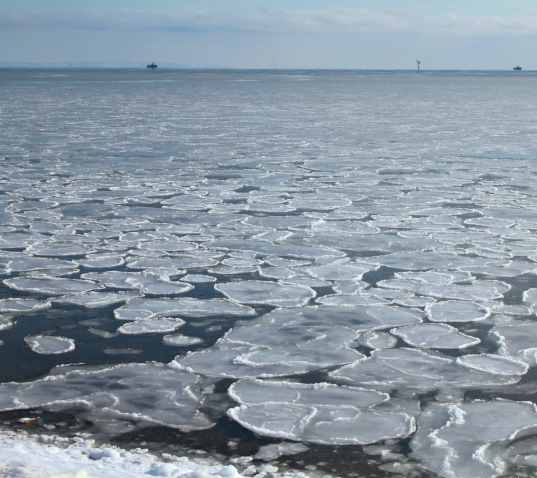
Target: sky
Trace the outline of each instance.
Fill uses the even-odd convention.
[[[533,0],[452,0],[411,1],[403,0],[0,0],[0,65],[19,64],[59,64],[117,66],[142,66],[153,61],[163,67],[282,68],[414,69],[418,58],[423,69],[475,69],[506,70],[520,64],[526,70],[537,70],[537,2]]]

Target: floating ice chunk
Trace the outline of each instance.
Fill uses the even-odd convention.
[[[493,281],[479,280],[470,285],[450,285],[446,286],[434,285],[427,285],[422,287],[419,292],[424,295],[447,299],[478,301],[494,300],[503,298],[503,294],[512,288],[510,285],[499,281]]]
[[[286,280],[292,279],[297,274],[291,270],[285,268],[273,267],[265,267],[259,269],[259,274],[264,277],[275,279]]]
[[[141,258],[135,257],[131,258],[127,258],[127,267],[131,269],[148,269],[163,268],[186,269],[205,268],[215,266],[220,262],[214,259],[201,257],[195,257],[183,256],[181,257],[149,258]]]
[[[328,306],[338,306],[342,307],[363,306],[380,306],[389,304],[389,301],[373,295],[363,293],[361,294],[352,294],[343,295],[345,294],[328,295],[316,299],[316,302]]]
[[[106,307],[110,305],[124,302],[129,299],[140,297],[139,294],[132,292],[118,292],[114,293],[110,292],[89,292],[85,293],[68,295],[52,299],[54,303],[64,305],[75,305],[88,308],[95,308]]]
[[[255,310],[249,307],[235,303],[225,299],[211,299],[203,300],[192,298],[183,298],[179,299],[131,299],[123,306],[114,311],[115,318],[121,320],[138,320],[168,316],[173,317],[177,316],[194,317],[194,318],[216,316],[249,316],[256,315]]]
[[[22,258],[10,260],[7,265],[7,269],[12,272],[20,272],[46,270],[77,270],[77,263],[70,261],[55,259],[51,259],[31,257],[26,258]]]
[[[226,283],[216,284],[214,288],[236,302],[248,304],[265,304],[280,307],[292,307],[303,306],[312,298],[316,297],[316,292],[312,289],[308,287],[292,285],[285,285],[278,283],[266,281],[244,281],[242,282]]]
[[[435,390],[439,388],[464,388],[482,386],[496,386],[519,382],[519,375],[502,376],[475,369],[471,369],[456,362],[455,358],[428,351],[405,348],[389,349],[375,350],[370,357],[346,366],[329,374],[337,379],[346,379],[357,385],[388,391],[394,388],[404,388],[412,390]]]
[[[109,271],[105,272],[94,272],[81,275],[85,279],[96,280],[101,282],[108,287],[115,288],[137,290],[145,294],[162,295],[180,294],[193,289],[192,285],[185,283],[166,280],[168,278],[158,277],[136,272]]]
[[[269,231],[253,236],[252,239],[261,240],[271,242],[275,242],[284,240],[292,236],[292,233],[288,231]]]
[[[12,314],[19,313],[30,313],[39,311],[47,309],[51,307],[51,301],[43,301],[28,299],[11,298],[9,299],[4,299],[0,300],[0,313],[8,313]]]
[[[417,253],[398,253],[364,259],[361,259],[365,262],[373,262],[390,267],[415,271],[437,269],[456,269],[468,264],[470,260],[454,253],[447,253],[437,252],[435,253],[423,252]]]
[[[311,264],[309,261],[302,261],[282,258],[277,256],[269,256],[264,258],[264,262],[272,266],[276,267],[289,268],[298,267]]]
[[[529,369],[528,364],[511,358],[498,355],[488,354],[480,354],[476,355],[466,355],[457,359],[458,363],[467,367],[489,373],[512,376],[513,375],[524,375]]]
[[[321,405],[337,408],[344,407],[371,407],[390,399],[387,394],[371,390],[353,387],[341,386],[326,383],[306,384],[294,382],[290,382],[263,380],[240,380],[232,385],[228,390],[229,396],[240,404],[253,405],[266,403],[277,404],[289,404],[310,406]]]
[[[255,323],[231,330],[211,348],[185,357],[177,357],[174,366],[215,376],[240,378],[251,377],[263,377],[293,375],[352,362],[365,356],[351,348],[355,335],[360,332],[411,324],[420,323],[422,314],[406,309],[374,307],[337,307],[315,306],[293,309],[278,309],[258,319]]]
[[[146,242],[139,245],[139,249],[153,251],[176,252],[180,252],[193,251],[198,247],[197,244],[189,242],[169,241],[155,241],[151,242]]]
[[[400,272],[395,274],[395,278],[420,282],[426,284],[447,285],[463,281],[468,281],[472,279],[470,272],[449,272],[429,271],[427,272]]]
[[[537,309],[537,288],[527,289],[523,294],[523,302],[527,304],[533,309]]]
[[[231,386],[228,392],[233,399],[242,404],[227,411],[228,415],[243,426],[263,436],[296,440],[324,444],[367,444],[391,438],[406,437],[414,431],[414,419],[407,414],[399,413],[380,413],[371,409],[374,405],[384,402],[389,396],[374,391],[328,384],[302,384],[287,382],[257,381],[239,381]]]
[[[331,285],[334,291],[340,294],[355,294],[369,286],[369,284],[365,282],[357,281],[335,281],[332,286],[331,282],[325,281],[326,287]]]
[[[176,346],[188,346],[198,344],[203,342],[203,340],[197,337],[192,337],[179,334],[171,334],[163,336],[163,342],[165,345]]]
[[[231,275],[249,275],[254,274],[259,271],[259,266],[233,266],[219,265],[209,269],[206,271],[212,274],[233,276]]]
[[[527,363],[533,366],[537,364],[537,322],[510,319],[493,327],[490,333],[498,338],[500,347],[499,354],[517,359]]]
[[[480,304],[467,302],[451,301],[443,301],[426,306],[426,312],[430,320],[434,322],[473,322],[483,320],[487,318],[491,315],[490,309]]]
[[[532,311],[528,307],[521,305],[506,305],[501,303],[496,307],[492,307],[492,312],[495,314],[511,315],[518,316],[524,316],[531,315]]]
[[[423,308],[435,303],[437,299],[426,297],[409,297],[405,298],[398,298],[393,300],[394,304],[406,307],[414,307]]]
[[[311,211],[322,211],[333,210],[341,207],[350,206],[353,202],[345,198],[335,198],[325,197],[321,198],[317,196],[306,197],[302,196],[303,197],[298,197],[292,200],[289,204],[292,208]]]
[[[388,299],[402,299],[415,297],[410,293],[406,291],[397,290],[393,289],[383,289],[374,287],[370,287],[363,295],[371,296]]]
[[[69,352],[75,349],[75,342],[71,339],[63,337],[38,335],[34,336],[28,336],[23,339],[28,345],[32,351],[42,355],[59,354]]]
[[[0,385],[0,410],[37,407],[47,405],[57,409],[68,408],[74,405],[86,407],[90,418],[106,421],[117,420],[140,420],[181,429],[185,431],[209,428],[213,423],[198,410],[206,396],[200,392],[204,385],[199,377],[188,373],[175,371],[161,364],[124,364],[115,366],[87,367],[74,366],[54,369],[51,374],[52,380],[48,377],[32,382]]]
[[[93,334],[101,337],[107,339],[117,337],[119,334],[103,329],[92,327],[88,327],[87,331]]]
[[[267,445],[260,447],[258,452],[254,455],[254,459],[261,460],[269,462],[277,459],[282,456],[294,455],[306,452],[310,449],[301,443],[289,443],[283,442],[279,444],[273,444]]]
[[[480,343],[479,339],[461,333],[455,328],[445,324],[419,324],[390,330],[392,334],[402,338],[407,343],[413,346],[428,349],[463,349]]]
[[[3,281],[4,284],[13,289],[26,292],[49,295],[63,295],[73,293],[79,293],[105,288],[100,284],[87,280],[67,279],[61,278],[38,277],[34,278],[22,278],[8,279]]]
[[[7,318],[3,317],[0,317],[0,331],[10,328],[13,326],[13,322]]]
[[[156,319],[148,319],[130,322],[118,328],[117,332],[121,334],[130,335],[135,335],[157,333],[167,333],[172,332],[184,325],[185,321],[180,319],[162,318],[158,318]]]
[[[312,224],[311,229],[314,234],[359,235],[370,235],[377,234],[381,231],[376,225],[374,221],[372,226],[360,221],[326,221],[322,220]]]
[[[60,257],[74,256],[85,255],[95,251],[82,243],[64,242],[54,242],[39,242],[31,245],[26,248],[25,252],[37,256]]]
[[[207,275],[199,274],[187,274],[186,276],[182,277],[182,281],[188,282],[191,283],[210,283],[218,281],[215,277]]]
[[[381,349],[392,348],[397,345],[397,339],[391,335],[387,333],[380,331],[372,331],[366,333],[362,335],[356,340],[357,344],[365,346],[374,349]]]
[[[80,265],[86,268],[93,269],[105,269],[117,267],[121,266],[125,263],[124,259],[120,256],[114,255],[102,255],[89,255],[84,259],[80,259],[75,261]]]
[[[103,353],[110,355],[134,355],[142,353],[143,351],[138,349],[125,347],[112,347],[108,348],[104,348]]]
[[[515,222],[506,219],[502,219],[491,217],[487,217],[483,216],[476,218],[471,218],[464,220],[465,224],[474,225],[485,227],[499,228],[502,227],[508,228],[514,226]]]
[[[331,282],[321,280],[308,277],[300,276],[295,276],[289,279],[280,280],[279,282],[283,284],[288,284],[300,286],[311,287],[328,287],[332,285]]]
[[[537,425],[537,416],[534,404],[526,402],[496,401],[489,402],[479,401],[457,404],[445,404],[430,403],[418,419],[418,431],[409,443],[412,450],[412,457],[421,460],[423,466],[445,478],[489,478],[503,474],[507,469],[501,446],[499,452],[495,444],[505,445],[518,438],[519,433],[530,433]]]
[[[350,281],[356,281],[361,280],[364,273],[376,268],[372,266],[353,264],[338,264],[336,263],[309,269],[305,269],[305,272],[318,279],[325,280]]]

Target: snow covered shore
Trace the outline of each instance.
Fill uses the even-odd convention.
[[[158,456],[148,453],[146,449],[138,449],[127,451],[116,447],[106,446],[96,447],[93,440],[76,437],[71,438],[43,435],[29,435],[23,432],[0,431],[0,472],[2,477],[8,478],[134,478],[151,476],[177,478],[239,478],[243,476],[255,476],[259,478],[270,475],[276,477],[303,478],[307,477],[306,473],[286,470],[282,473],[278,473],[278,468],[269,464],[253,465],[239,459],[243,466],[238,465],[243,474],[233,465],[225,465],[209,459],[192,459],[165,454]]]

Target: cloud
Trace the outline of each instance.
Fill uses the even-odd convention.
[[[113,30],[199,32],[267,32],[272,33],[297,32],[329,33],[344,32],[388,34],[408,32],[413,33],[440,33],[452,35],[476,36],[491,35],[537,35],[537,12],[531,10],[525,17],[466,16],[453,13],[433,16],[428,15],[421,5],[417,5],[412,15],[403,17],[364,9],[336,8],[321,10],[302,10],[270,12],[262,10],[254,14],[214,14],[200,13],[193,15],[178,15],[141,11],[127,11],[107,13],[95,11],[63,13],[0,13],[0,29],[40,29]]]

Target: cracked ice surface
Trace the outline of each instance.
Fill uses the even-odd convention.
[[[229,390],[229,396],[242,405],[226,411],[230,417],[252,431],[264,436],[325,444],[365,444],[391,438],[405,437],[414,431],[414,419],[407,414],[379,412],[375,410],[374,406],[388,400],[389,396],[375,391],[352,387],[338,386],[324,383],[312,385],[288,382],[262,381],[246,381],[242,380],[232,385]]]
[[[59,409],[68,409],[74,406],[86,408],[87,415],[93,419],[114,420],[124,420],[137,419],[147,422],[163,424],[185,430],[203,429],[212,426],[211,421],[198,411],[205,398],[200,389],[204,382],[196,375],[172,370],[161,364],[126,364],[122,365],[99,367],[87,370],[79,369],[75,366],[54,369],[48,377],[34,382],[0,385],[0,410],[9,410],[43,406]]]

